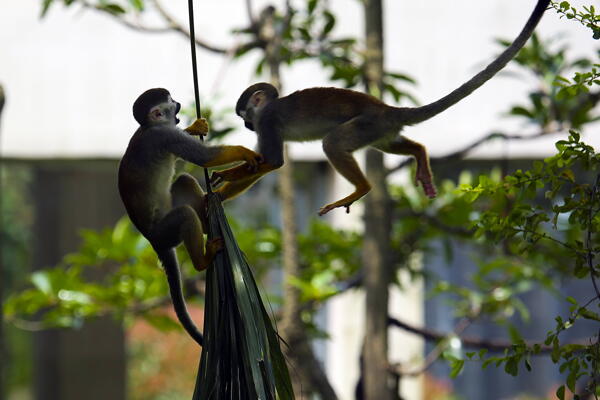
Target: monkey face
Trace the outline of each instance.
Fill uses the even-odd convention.
[[[168,113],[167,113],[170,118],[171,115],[175,122],[175,124],[177,124],[181,121],[177,118],[177,115],[181,108],[181,104],[178,102],[174,100],[169,95],[167,105]]]
[[[244,124],[246,128],[252,131],[255,131],[253,123],[254,111],[254,110],[251,104],[248,104],[246,109],[244,110],[239,111],[238,115],[244,120]]]

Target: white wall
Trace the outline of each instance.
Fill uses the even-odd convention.
[[[177,34],[152,35],[135,32],[118,24],[109,17],[75,7],[66,9],[57,2],[45,19],[39,20],[40,0],[0,0],[0,81],[6,86],[7,98],[0,140],[0,150],[4,156],[45,157],[120,156],[136,126],[130,112],[132,102],[146,87],[161,86],[169,88],[177,100],[191,101],[193,93],[188,42]],[[404,71],[417,79],[419,86],[411,91],[424,103],[436,99],[464,81],[496,54],[500,48],[493,43],[495,37],[513,38],[520,28],[535,0],[497,0],[484,2],[472,0],[414,2],[396,0],[386,2],[386,62],[390,69]],[[500,114],[529,87],[526,82],[508,78],[496,78],[448,112],[418,126],[406,129],[405,134],[426,144],[433,155],[446,153],[468,143],[491,127],[520,127],[498,120]],[[241,90],[249,83],[258,79],[253,76],[254,55],[242,62],[229,63],[216,55],[199,50],[202,102],[232,106]],[[196,6],[197,34],[212,43],[225,47],[233,43],[229,33],[231,28],[245,25],[245,11],[240,0],[200,1]],[[592,54],[592,41],[587,30],[575,23],[561,22],[553,11],[548,11],[539,30],[546,36],[565,31],[576,54]],[[309,86],[327,84],[326,76],[318,65],[305,62],[283,75],[286,92]],[[332,5],[340,15],[338,33],[362,36],[363,27],[359,1],[331,0]],[[318,144],[294,146],[294,154],[303,158],[323,157]],[[550,139],[547,146],[518,145],[512,152],[538,153],[552,149]],[[187,20],[184,1],[169,2],[173,12],[184,24]],[[240,130],[240,135],[232,140],[251,145],[254,139],[251,134]],[[489,156],[497,155],[498,147],[491,146],[489,151],[479,152]]]

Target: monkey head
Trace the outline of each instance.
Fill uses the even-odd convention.
[[[145,126],[160,123],[180,123],[177,114],[181,107],[180,103],[173,100],[168,90],[161,88],[154,88],[146,91],[139,96],[135,101],[133,105],[133,115],[136,120],[141,126]]]
[[[239,98],[236,104],[236,114],[241,117],[244,121],[246,127],[254,132],[254,119],[264,106],[270,102],[270,101],[279,97],[277,89],[272,84],[261,82],[252,85],[245,90]]]

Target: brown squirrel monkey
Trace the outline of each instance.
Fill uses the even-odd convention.
[[[436,192],[425,146],[399,135],[403,127],[430,119],[466,97],[492,77],[510,61],[528,40],[549,4],[549,0],[539,0],[524,27],[512,44],[482,71],[446,96],[425,106],[410,108],[390,106],[371,96],[351,90],[319,87],[302,90],[280,98],[277,89],[268,83],[257,83],[247,88],[236,103],[236,112],[244,121],[247,128],[256,132],[258,139],[258,150],[265,160],[254,173],[239,167],[230,169],[213,174],[212,180],[215,184],[226,182],[218,191],[223,195],[229,197],[235,196],[251,185],[261,176],[283,165],[283,141],[305,141],[322,139],[323,149],[330,162],[337,171],[355,186],[355,191],[347,197],[322,207],[318,214],[322,215],[335,208],[345,207],[348,213],[351,204],[368,193],[371,187],[352,155],[354,151],[369,145],[386,153],[408,155],[416,158],[416,182],[421,184],[427,197],[435,197]]]
[[[206,146],[189,135],[205,135],[208,131],[208,123],[203,119],[199,119],[183,131],[177,127],[180,104],[173,100],[166,89],[154,88],[146,91],[138,97],[133,106],[133,114],[140,126],[134,134],[119,165],[118,184],[120,195],[130,219],[152,246],[165,269],[176,314],[186,330],[198,343],[202,344],[202,336],[188,314],[182,291],[179,267],[174,248],[183,241],[195,268],[200,271],[207,268],[216,254],[222,247],[222,239],[215,239],[207,242],[205,247],[203,235],[206,222],[206,214],[204,194],[198,183],[191,175],[182,174],[173,182],[176,160],[180,158],[200,166],[207,167],[225,164],[237,161],[245,161],[245,167],[256,168],[261,159],[261,155],[241,146]]]

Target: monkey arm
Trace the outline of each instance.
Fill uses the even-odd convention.
[[[216,191],[220,196],[223,202],[242,193],[254,184],[256,181],[269,172],[280,167],[264,163],[259,165],[255,172],[251,172],[246,168],[240,171],[240,178],[236,180],[226,181],[224,185]],[[215,183],[215,174],[219,174],[218,172],[213,175],[211,180]],[[245,173],[244,177],[241,173]]]
[[[268,125],[267,124],[258,136],[258,150],[262,157],[262,163],[256,168],[250,168],[246,165],[242,165],[213,173],[212,180],[213,184],[218,184],[222,182],[233,182],[253,178],[253,175],[261,176],[273,170],[280,168],[284,164],[283,153],[283,140],[279,132]]]
[[[258,165],[262,160],[262,156],[255,152],[242,146],[217,146],[218,152],[214,158],[202,165],[206,167],[211,167],[230,163],[238,161],[245,161],[245,163],[238,167],[250,170],[256,170]]]
[[[200,166],[209,167],[226,164],[238,161],[244,161],[254,168],[256,167],[262,158],[261,155],[242,146],[208,146],[194,139],[179,129],[170,129],[167,131],[157,133],[162,135],[162,148],[182,159]]]

